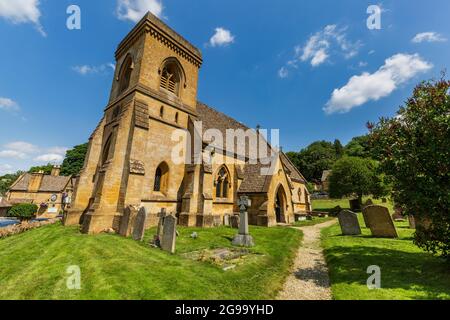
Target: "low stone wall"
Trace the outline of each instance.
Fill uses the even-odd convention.
[[[53,218],[55,219],[50,219],[46,221],[27,222],[23,222],[19,224],[8,226],[9,227],[0,228],[0,239],[25,232],[34,229],[47,225],[53,224],[58,222],[62,220],[59,218]]]

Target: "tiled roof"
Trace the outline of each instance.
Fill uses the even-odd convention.
[[[41,185],[38,191],[43,192],[57,192],[55,193],[63,192],[66,187],[71,180],[71,177],[63,176],[58,176],[44,175],[42,179]],[[32,174],[26,173],[11,187],[10,191],[27,191]]]
[[[5,198],[0,197],[0,208],[8,208],[12,206],[13,205],[4,199]]]
[[[245,131],[249,129],[247,126],[228,116],[200,102],[197,103],[198,120],[202,121],[203,134],[206,130],[213,129],[218,129],[224,138],[224,146],[226,149],[226,129],[241,129]],[[260,164],[247,164],[245,165],[242,173],[237,175],[242,175],[243,181],[239,188],[238,192],[243,193],[261,193],[266,192],[272,177],[270,176],[261,175],[261,168],[268,166],[264,165]],[[291,176],[292,180],[299,182],[305,182],[304,178],[298,170],[287,157],[283,152],[280,152],[280,157],[284,168]],[[246,143],[245,157],[249,159],[248,143]],[[234,152],[237,153],[238,149],[237,140],[234,143]],[[256,129],[249,133],[252,134],[257,135]],[[208,144],[211,144],[211,141],[203,141]]]

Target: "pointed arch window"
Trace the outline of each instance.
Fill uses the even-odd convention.
[[[131,56],[128,56],[124,61],[122,65],[121,69],[119,73],[119,94],[127,90],[130,84],[131,76],[133,69],[133,64]]]
[[[225,167],[222,167],[219,171],[215,180],[216,192],[216,197],[219,198],[228,198],[228,190],[230,187],[230,179],[228,171]]]
[[[102,156],[102,165],[103,165],[109,160],[112,158],[112,146],[113,134],[111,133],[108,138],[104,146]]]

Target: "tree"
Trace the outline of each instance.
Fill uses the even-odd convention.
[[[323,171],[331,168],[334,163],[336,159],[336,151],[334,146],[332,143],[325,141],[316,141],[298,153],[291,152],[287,154],[296,167],[300,170],[307,180],[320,180]]]
[[[450,81],[442,79],[437,81],[429,81],[419,84],[414,90],[413,94],[400,109],[397,116],[393,118],[381,118],[378,124],[370,125],[371,129],[370,141],[380,161],[382,169],[392,181],[394,201],[404,210],[405,214],[412,215],[418,220],[429,222],[418,224],[415,236],[415,243],[420,247],[437,255],[441,255],[450,261],[450,93]]]
[[[336,161],[336,162],[332,168],[332,172],[329,181],[329,193],[332,198],[350,197],[355,196],[362,202],[362,197],[365,195],[373,195],[376,197],[384,196],[389,190],[382,176],[378,174],[378,165],[376,161],[369,159],[354,157],[348,157],[346,156]]]
[[[83,167],[88,148],[88,143],[76,146],[72,149],[67,151],[65,158],[62,164],[61,174],[65,176],[74,175],[78,175]]]
[[[341,158],[344,154],[344,148],[340,141],[341,140],[336,139],[334,142],[334,145],[336,157],[337,159]]]
[[[363,136],[354,137],[345,147],[345,153],[347,156],[356,157],[368,158],[371,157],[371,150],[369,142],[369,135],[365,135]]]
[[[43,171],[45,175],[51,174],[51,172],[54,166],[53,164],[48,163],[47,165],[37,166],[32,167],[29,169],[29,173],[35,173],[41,171]]]
[[[23,174],[23,172],[22,171],[18,171],[15,173],[11,174],[7,174],[5,175],[0,177],[0,196],[4,196],[9,189],[12,184],[19,178],[19,176]]]

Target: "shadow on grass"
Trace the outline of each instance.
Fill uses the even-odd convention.
[[[363,246],[335,246],[325,250],[330,272],[331,282],[334,284],[362,284],[364,287],[369,276],[366,271],[369,266],[375,265],[381,267],[381,285],[382,289],[403,289],[409,292],[408,297],[414,299],[441,299],[450,297],[450,265],[444,261],[427,253],[417,252],[408,252],[384,248],[380,248]]]

